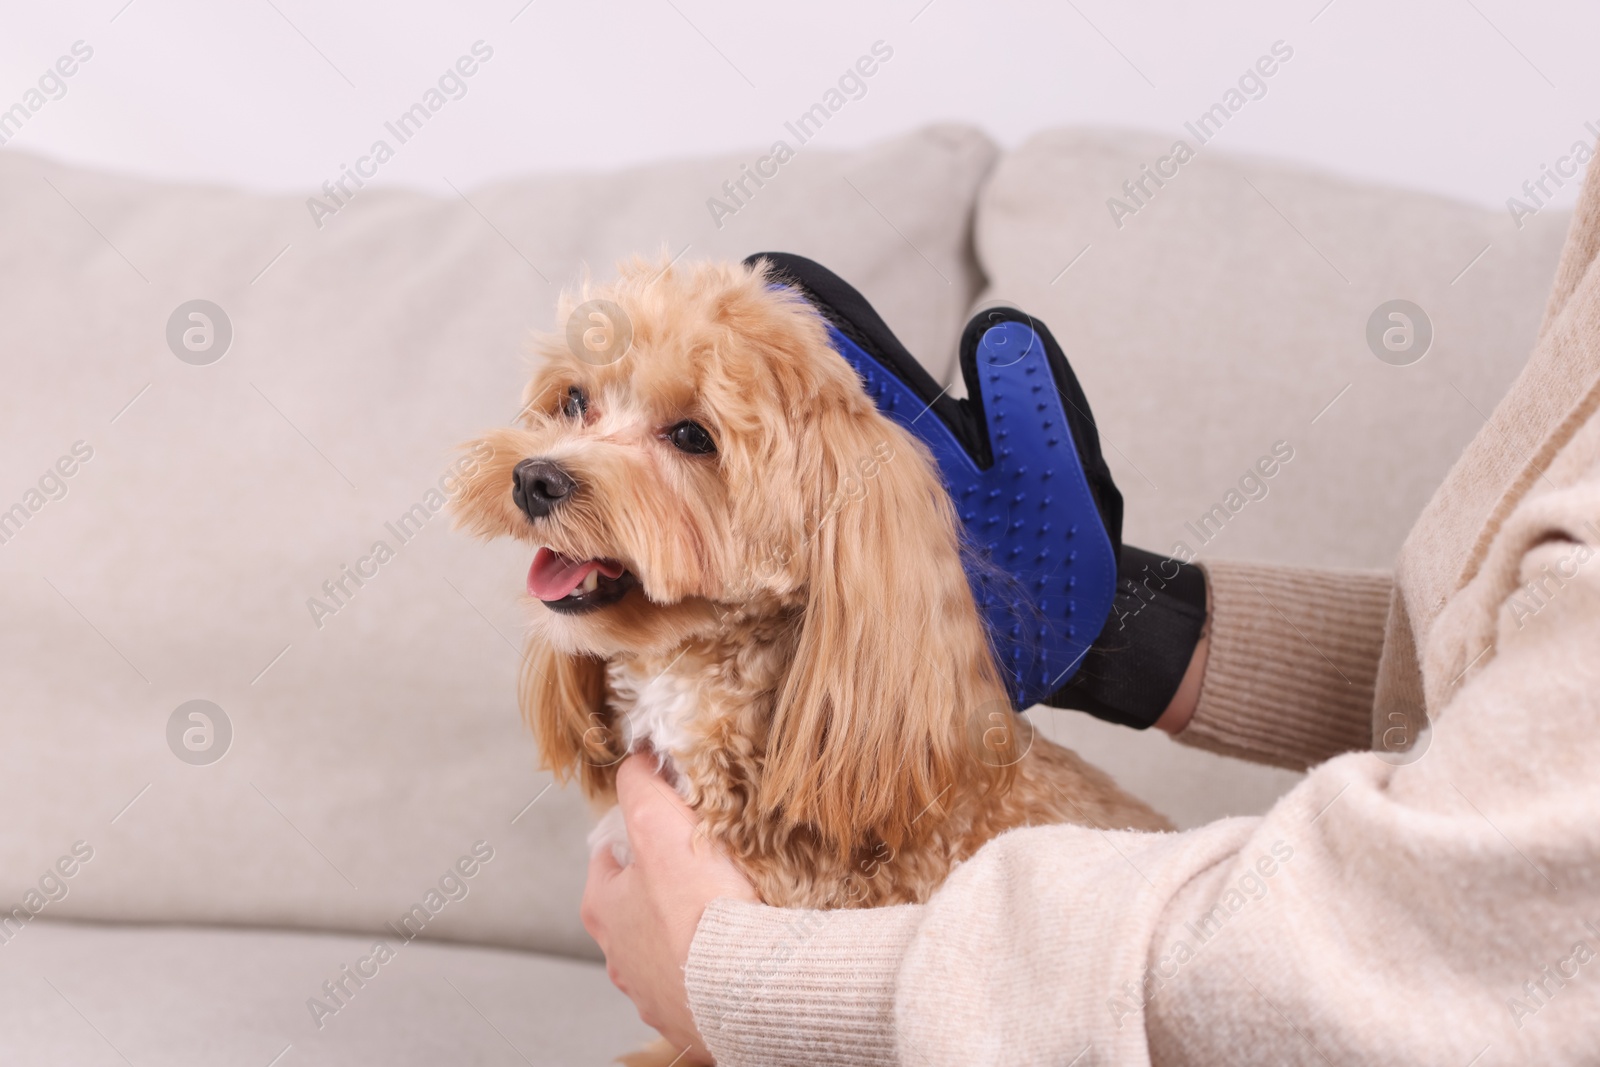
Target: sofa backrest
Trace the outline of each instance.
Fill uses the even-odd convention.
[[[1058,130],[1042,133],[1002,158],[980,196],[975,239],[988,284],[982,302],[1012,304],[1046,321],[1072,361],[1098,418],[1112,471],[1125,496],[1127,539],[1155,551],[1326,566],[1387,567],[1424,503],[1526,361],[1537,330],[1571,213],[1549,210],[1516,224],[1509,213],[1234,156],[1186,137],[1195,154],[1179,165],[1172,138],[1125,132]],[[1368,342],[1369,320],[1396,299],[1418,305],[1432,324],[1427,353],[1384,349],[1381,334],[1403,343],[1406,326],[1382,313],[1378,356]],[[1295,453],[1261,489],[1240,488],[1241,478],[1281,440]]]

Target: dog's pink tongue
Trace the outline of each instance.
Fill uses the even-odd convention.
[[[623,568],[620,564],[603,560],[575,560],[555,552],[547,547],[540,547],[535,556],[527,576],[527,588],[530,594],[544,601],[558,600],[567,596],[583,582],[590,573],[597,570],[606,577],[613,579],[621,575]]]

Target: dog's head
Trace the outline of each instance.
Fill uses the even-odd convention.
[[[482,536],[510,535],[536,547],[526,586],[536,602],[522,698],[547,764],[563,777],[577,768],[590,792],[606,791],[619,753],[603,707],[603,663],[617,654],[666,654],[696,639],[736,640],[752,619],[793,619],[795,652],[766,728],[758,804],[841,842],[867,827],[893,845],[959,776],[992,771],[997,761],[973,760],[967,729],[979,709],[1005,698],[961,564],[955,515],[930,456],[918,441],[879,413],[852,368],[830,347],[824,320],[797,292],[772,283],[763,268],[737,264],[651,265],[635,260],[610,284],[563,297],[557,316],[569,329],[543,339],[518,426],[485,436],[494,456],[467,481],[457,502],[458,521]]]

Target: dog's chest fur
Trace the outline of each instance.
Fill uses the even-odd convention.
[[[629,752],[651,747],[660,755],[671,779],[682,791],[682,781],[672,755],[687,751],[693,742],[690,726],[700,699],[700,685],[686,673],[676,673],[672,669],[646,674],[633,664],[613,659],[607,670],[612,705],[621,718],[623,735]]]
[[[675,673],[670,666],[665,670],[646,673],[631,663],[613,659],[606,668],[611,707],[619,717],[627,752],[653,748],[667,777],[682,796],[687,794],[688,783],[673,755],[688,751],[694,740],[690,727],[701,698],[699,682],[687,673]],[[611,807],[588,835],[589,850],[608,844],[620,864],[631,863],[631,851],[618,807]]]
[[[653,750],[672,786],[699,814],[714,837],[754,883],[763,900],[776,906],[824,908],[873,906],[924,901],[955,864],[1002,830],[1021,825],[1074,821],[1109,828],[1165,828],[1159,816],[1119,793],[1111,782],[1066,750],[1038,736],[1019,766],[1016,788],[981,803],[971,797],[955,798],[925,833],[894,851],[867,834],[849,856],[835,855],[802,826],[792,832],[758,820],[748,805],[752,785],[759,780],[766,738],[763,729],[791,652],[781,640],[747,641],[740,644],[693,647],[680,656],[642,661],[617,658],[606,664],[607,707],[628,751]],[[589,835],[590,850],[609,846],[619,863],[630,864],[632,856],[620,810],[612,805]]]

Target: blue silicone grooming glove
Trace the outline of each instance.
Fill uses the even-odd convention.
[[[1122,500],[1105,465],[1083,393],[1048,329],[1020,312],[1002,307],[978,315],[963,332],[960,356],[969,396],[951,399],[903,347],[858,292],[817,264],[793,255],[763,254],[777,268],[778,280],[797,285],[827,318],[834,347],[856,369],[881,411],[921,438],[935,456],[967,533],[969,580],[987,619],[997,657],[1015,705],[1023,708],[1048,698],[1070,680],[1107,619],[1116,589]]]
[[[968,397],[952,399],[908,352],[860,293],[825,268],[802,256],[761,252],[745,262],[767,261],[772,281],[799,289],[826,319],[833,346],[855,369],[882,412],[921,438],[935,458],[965,529],[965,564],[975,597],[984,613],[997,659],[1016,709],[1043,702],[1084,710],[1108,720],[1140,728],[1152,724],[1175,690],[1204,622],[1204,580],[1197,570],[1121,544],[1122,499],[1105,463],[1087,400],[1058,344],[1044,325],[1014,308],[994,308],[975,315],[962,334],[959,359]]]

